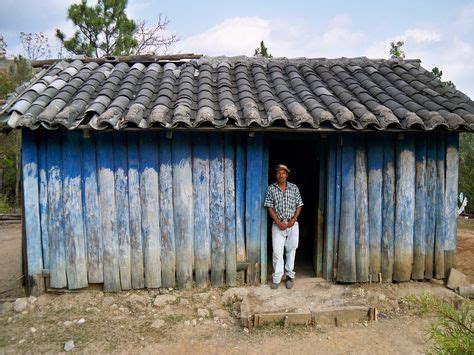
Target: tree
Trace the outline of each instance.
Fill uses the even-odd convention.
[[[0,34],[0,56],[4,56],[6,53],[6,49],[7,45],[2,34]]]
[[[444,72],[437,67],[433,67],[431,71],[434,76],[438,79],[444,84],[453,88],[454,89],[456,88],[453,82],[449,80],[447,81],[443,81],[442,79],[443,73]]]
[[[404,45],[404,41],[398,41],[395,43],[396,42],[391,42],[390,45],[391,47],[389,51],[390,54],[392,59],[400,58],[403,59],[405,58],[405,53],[402,49],[403,45]]]
[[[147,54],[156,54],[161,48],[165,54],[171,45],[178,41],[178,37],[175,33],[167,34],[166,29],[170,22],[169,17],[164,17],[159,13],[157,24],[150,25],[144,20],[137,21],[136,25],[136,29],[134,32],[134,37],[137,41],[138,44],[134,51],[134,55]]]
[[[51,53],[48,38],[42,32],[36,33],[30,33],[20,32],[20,40],[27,59],[32,60],[36,60],[42,58],[49,58]]]
[[[260,47],[256,49],[255,48],[254,56],[266,58],[272,58],[272,55],[268,52],[268,48],[265,45],[263,39],[260,43]]]

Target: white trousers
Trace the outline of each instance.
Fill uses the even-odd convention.
[[[294,270],[294,265],[296,250],[298,246],[299,234],[299,227],[298,222],[295,222],[294,226],[283,231],[282,232],[274,222],[272,225],[273,269],[274,269],[273,278],[273,283],[280,283],[285,270],[287,277],[294,278],[295,276]],[[283,254],[286,249],[286,256],[285,254],[286,264],[284,261]]]

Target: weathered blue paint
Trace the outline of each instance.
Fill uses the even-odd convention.
[[[209,140],[210,142],[210,215],[211,248],[211,280],[213,286],[221,286],[224,282],[224,278],[226,255],[225,245],[226,243],[225,206],[225,202],[224,156],[223,136],[219,133],[212,133]]]
[[[158,183],[159,179],[158,144],[158,138],[156,133],[148,132],[140,133],[139,147],[140,165],[140,196],[142,209],[141,213],[142,219],[142,232],[144,255],[145,287],[150,288],[157,288],[161,286],[161,261],[159,215],[159,196]]]
[[[65,250],[63,215],[62,210],[62,155],[61,151],[62,145],[61,134],[54,134],[50,132],[45,133],[47,137],[47,153],[48,157],[47,161],[48,193],[48,233],[50,244],[50,286],[53,288],[62,288],[67,287]],[[33,196],[26,198],[27,194],[25,192],[25,200],[34,198]]]
[[[425,174],[426,196],[426,214],[425,237],[425,270],[424,279],[431,279],[434,275],[434,249],[435,241],[436,219],[436,208],[437,210],[436,202],[437,198],[436,193],[437,187],[437,162],[436,135],[431,134],[427,136],[426,169]]]
[[[396,202],[395,225],[394,256],[394,263],[393,280],[398,281],[409,281],[411,276],[413,259],[413,235],[415,200],[415,153],[414,136],[410,133],[404,133],[399,135],[396,141],[396,157],[397,161],[396,168]]]
[[[119,244],[116,226],[115,191],[114,170],[114,155],[112,138],[112,134],[108,133],[100,133],[97,138],[97,161],[99,169],[98,175],[99,189],[99,206],[101,213],[101,232],[103,240],[104,287],[105,291],[117,292],[121,290],[119,266]]]
[[[262,201],[261,191],[263,163],[263,134],[255,134],[255,137],[247,137],[247,154],[246,199],[246,236],[247,254],[249,265],[247,277],[250,284],[258,284],[260,276],[260,256],[261,226],[262,216],[261,218],[263,199]]]
[[[458,181],[459,159],[459,133],[446,133],[446,189],[445,193],[446,197],[446,217],[447,231],[445,249],[445,271],[454,265],[454,257],[456,249],[457,231],[457,211]]]
[[[343,138],[343,142],[341,154],[342,163],[341,168],[341,203],[340,222],[338,248],[337,273],[337,281],[342,282],[356,282],[356,263],[355,240],[355,161],[354,140],[353,136],[345,135]]]
[[[367,162],[367,150],[365,136],[360,136],[355,138],[355,227],[356,257],[356,276],[357,282],[365,282],[369,281],[369,267],[370,263],[369,252],[369,223],[368,200],[368,185]]]
[[[26,236],[27,260],[28,274],[30,281],[33,280],[34,285],[29,284],[35,289],[34,294],[42,292],[43,286],[38,282],[42,281],[41,275],[43,267],[43,261],[41,235],[41,228],[39,204],[38,154],[36,142],[36,133],[29,130],[23,130],[22,135],[23,142],[22,149],[22,163],[23,185],[23,192],[25,197],[24,202],[25,220],[24,221]]]
[[[236,247],[236,221],[235,198],[235,141],[233,133],[228,133],[224,135],[224,183],[225,187],[224,191],[225,213],[225,266],[226,284],[230,286],[235,286],[237,282]]]
[[[141,216],[140,187],[139,146],[138,148],[139,140],[138,133],[128,132],[127,136],[128,184],[128,194],[130,210],[129,211],[130,237],[130,260],[131,268],[131,285],[133,289],[139,289],[145,287],[144,271],[142,233]]]
[[[445,277],[444,255],[446,240],[446,235],[447,231],[446,226],[446,209],[445,186],[445,159],[446,149],[445,134],[438,132],[436,145],[437,147],[437,174],[436,197],[436,219],[435,242],[435,249],[434,253],[435,263],[435,268],[434,273],[436,279],[441,279]]]
[[[424,279],[425,267],[425,238],[426,234],[425,230],[426,220],[426,186],[425,182],[426,170],[426,136],[423,132],[419,134],[416,134],[415,163],[416,169],[415,202],[414,246],[414,255],[412,275],[412,279],[420,280]]]
[[[66,251],[66,271],[69,289],[76,289],[88,287],[86,255],[86,246],[83,225],[82,184],[81,185],[82,159],[81,131],[74,131],[64,136],[63,143],[63,205],[64,231]]]
[[[263,137],[262,148],[262,165],[261,188],[262,188],[260,196],[259,194],[261,210],[260,237],[260,280],[264,285],[267,281],[267,228],[267,218],[268,214],[267,209],[263,206],[266,189],[268,184],[269,176],[269,155],[268,142],[264,135]]]
[[[369,142],[367,155],[368,171],[368,200],[369,230],[370,252],[370,265],[369,269],[372,280],[377,280],[381,271],[381,250],[382,228],[382,196],[383,178],[382,174],[383,164],[383,141],[381,136],[373,134],[368,137]]]
[[[382,215],[383,223],[382,230],[381,253],[381,264],[382,280],[385,282],[392,282],[394,255],[394,244],[395,226],[394,222],[395,218],[395,158],[394,135],[390,133],[383,135],[383,158],[384,162],[383,169],[383,194]]]
[[[334,231],[333,256],[333,277],[334,281],[337,277],[338,259],[339,238],[340,232],[341,201],[341,192],[342,188],[341,184],[342,176],[342,155],[343,135],[337,135],[336,142],[336,168],[335,181],[335,208]]]
[[[236,136],[236,147],[235,178],[236,200],[235,202],[236,206],[236,256],[237,262],[243,262],[246,260],[245,241],[245,187],[246,165],[245,156],[246,158],[245,143],[245,137],[239,133]]]
[[[326,163],[327,167],[326,182],[320,181],[321,184],[326,183],[326,198],[327,204],[325,216],[325,225],[324,232],[325,236],[324,245],[323,268],[323,277],[327,280],[333,280],[333,258],[335,219],[335,205],[336,171],[336,137],[332,134],[329,138]],[[320,159],[325,159],[322,155]]]
[[[194,211],[194,243],[195,273],[196,285],[202,288],[208,286],[209,280],[209,274],[211,267],[211,243],[210,220],[210,202],[209,167],[209,144],[208,137],[196,132],[193,136],[193,189]]]
[[[41,232],[42,253],[43,259],[43,266],[45,269],[49,269],[49,248],[48,225],[48,196],[47,183],[48,185],[47,176],[47,144],[46,135],[41,134],[37,137],[38,143],[38,166],[39,188],[39,204]],[[32,144],[32,142],[28,142],[25,144]]]
[[[113,137],[114,159],[115,187],[116,220],[117,224],[117,230],[119,242],[119,265],[121,285],[122,290],[126,290],[131,289],[131,258],[130,235],[129,207],[128,174],[127,147],[127,137],[125,132],[117,132]]]
[[[162,287],[174,287],[176,282],[176,252],[174,228],[173,203],[173,185],[172,170],[171,147],[171,140],[166,138],[164,132],[161,132],[159,142],[159,159],[160,163],[159,180],[159,194],[160,212],[159,216],[161,239],[161,257]]]
[[[316,232],[317,234],[315,246],[315,257],[313,259],[313,267],[318,278],[323,276],[324,235],[324,220],[326,205],[326,166],[327,144],[327,140],[325,139],[320,142],[319,148],[314,154],[318,154],[319,176],[318,180],[319,184],[318,199]]]
[[[194,227],[193,196],[191,157],[191,143],[190,134],[186,132],[173,134],[172,143],[173,184],[174,225],[175,229],[176,257],[176,265],[177,283],[180,288],[190,287],[193,279],[194,251],[194,241],[193,243]]]

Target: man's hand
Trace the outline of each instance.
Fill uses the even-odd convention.
[[[288,226],[287,225],[286,223],[281,221],[277,221],[276,223],[279,229],[282,231],[286,230]]]
[[[292,219],[288,222],[287,227],[288,228],[294,227],[292,226],[296,223],[296,219]]]

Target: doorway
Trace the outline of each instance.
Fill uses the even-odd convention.
[[[320,157],[320,142],[319,137],[312,134],[283,134],[276,134],[270,137],[269,144],[269,185],[275,181],[274,174],[274,167],[278,164],[286,164],[291,171],[287,180],[297,185],[301,193],[304,205],[301,213],[298,219],[300,227],[299,236],[299,245],[296,253],[295,266],[295,271],[298,278],[303,277],[316,277],[316,272],[315,267],[317,260],[316,246],[318,229],[317,226],[317,215],[319,195]],[[272,263],[272,247],[271,226],[272,220],[268,218],[267,238],[268,264],[268,274],[270,279],[273,272]]]

